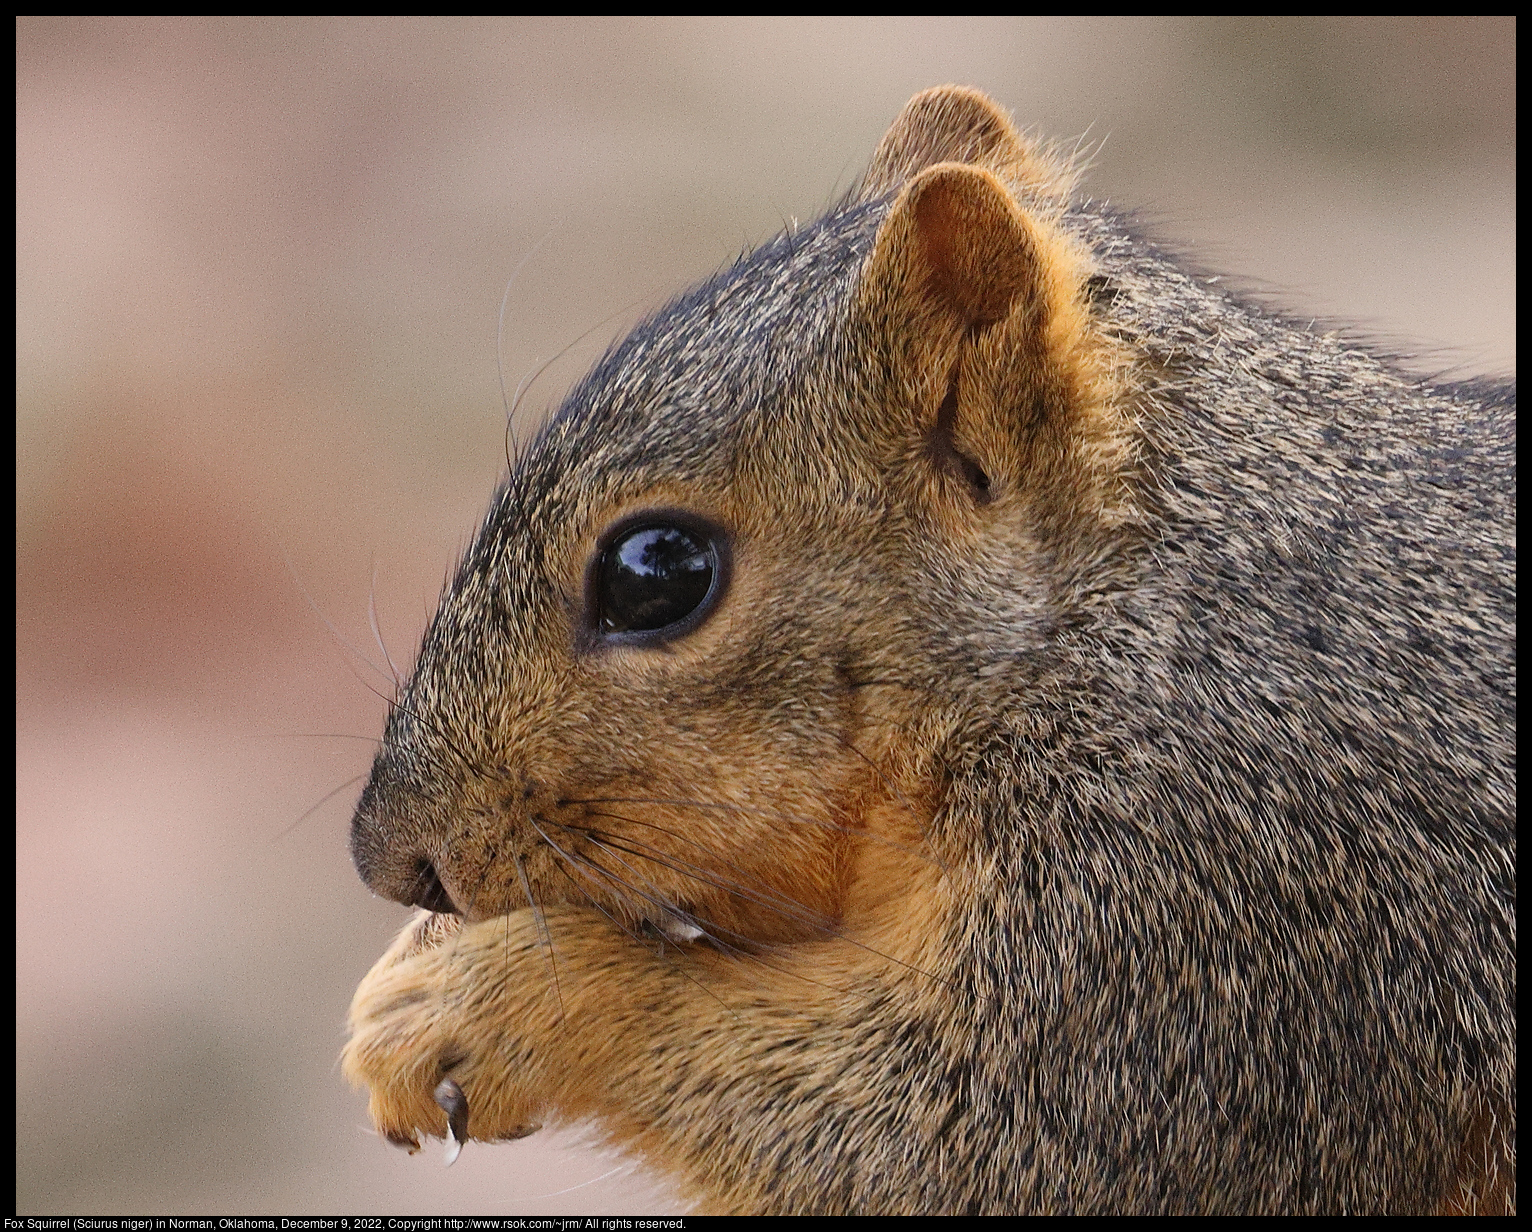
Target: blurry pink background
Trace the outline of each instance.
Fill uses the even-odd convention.
[[[412,1159],[378,1141],[335,1065],[351,990],[409,913],[369,895],[349,867],[346,826],[384,716],[387,685],[347,644],[378,664],[368,598],[396,663],[407,664],[441,584],[505,466],[495,330],[503,291],[514,270],[503,347],[507,386],[571,343],[572,351],[532,384],[518,428],[532,424],[625,323],[784,224],[817,213],[851,182],[908,95],[946,80],[979,85],[1044,134],[1100,142],[1086,191],[1145,209],[1161,235],[1302,311],[1352,322],[1417,354],[1416,367],[1460,375],[1514,372],[1514,23],[1509,19],[648,21],[21,18],[18,23],[18,1210],[24,1213],[640,1213],[679,1209],[660,1184],[566,1132],[493,1148],[472,1145],[449,1171],[434,1148]]]

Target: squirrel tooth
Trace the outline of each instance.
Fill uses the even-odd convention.
[[[678,943],[684,943],[694,941],[703,936],[703,930],[691,923],[679,920],[671,919],[662,922],[657,925],[658,930],[667,938]]]

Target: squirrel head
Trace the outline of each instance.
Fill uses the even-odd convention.
[[[810,937],[855,908],[863,836],[882,837],[888,852],[919,848],[940,805],[942,741],[1018,692],[1031,655],[1075,605],[1087,568],[1125,521],[1119,354],[1086,302],[1089,258],[1063,229],[1067,177],[981,93],[948,86],[917,95],[884,138],[859,191],[817,223],[785,233],[660,311],[608,352],[519,459],[443,596],[411,676],[398,695],[351,833],[360,874],[378,894],[475,919],[554,901],[592,905],[624,926],[733,945]]]

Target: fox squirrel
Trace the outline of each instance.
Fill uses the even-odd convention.
[[[859,189],[815,224],[789,230],[654,315],[602,359],[518,461],[449,585],[395,705],[351,831],[355,865],[374,892],[424,908],[357,990],[343,1066],[388,1138],[515,1139],[548,1120],[593,1119],[608,1138],[670,1173],[699,1210],[767,1213],[1493,1213],[1514,1211],[1514,385],[1425,383],[1352,343],[1254,308],[1172,260],[1108,207],[1073,201],[1070,168],[977,91],[946,86],[915,96],[884,138]]]

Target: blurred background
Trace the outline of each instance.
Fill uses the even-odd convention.
[[[336,1065],[350,993],[409,912],[368,895],[346,852],[348,820],[386,711],[369,606],[396,663],[407,664],[443,581],[504,469],[505,409],[496,354],[497,318],[509,279],[502,361],[507,389],[568,348],[527,390],[517,428],[533,424],[625,324],[795,218],[812,217],[857,177],[883,130],[914,91],[949,80],[981,86],[1037,131],[1097,145],[1086,192],[1143,209],[1159,234],[1300,312],[1352,322],[1433,373],[1514,374],[1514,21],[1506,18],[490,21],[483,19],[18,19],[18,465],[17,1210],[23,1213],[634,1213],[678,1210],[660,1182],[572,1130],[497,1147],[470,1146],[449,1172],[434,1149],[412,1159],[377,1140]]]

